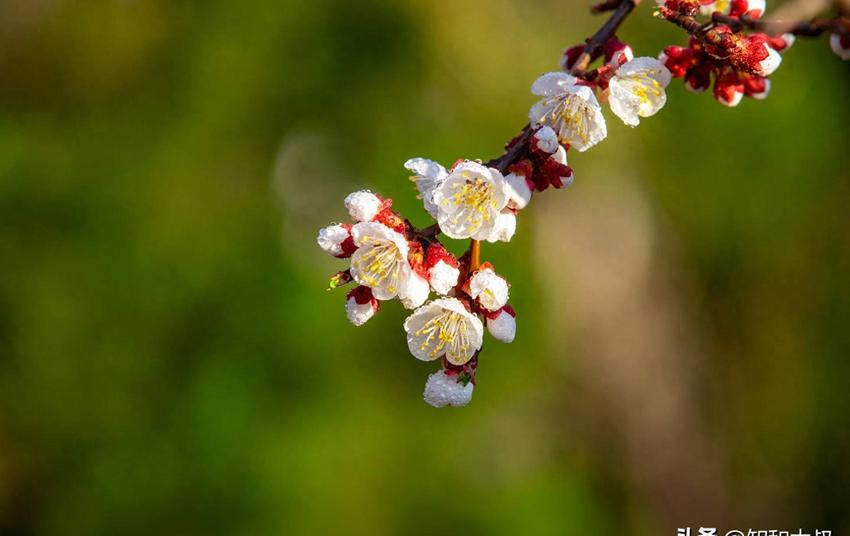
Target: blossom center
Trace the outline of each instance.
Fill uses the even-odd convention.
[[[446,310],[429,320],[413,334],[418,338],[424,338],[420,344],[420,350],[424,352],[430,347],[428,354],[430,358],[436,358],[445,353],[449,353],[452,358],[465,356],[472,346],[470,342],[470,335],[468,323],[463,316],[455,312]]]
[[[473,232],[491,219],[491,212],[499,207],[493,195],[493,184],[480,177],[472,177],[469,172],[463,172],[464,181],[452,184],[451,201],[459,209],[452,219],[452,225],[463,225],[468,232]]]
[[[371,245],[372,247],[365,251],[355,259],[353,259],[353,266],[359,271],[360,283],[370,287],[377,287],[389,279],[391,283],[387,291],[394,293],[398,291],[396,284],[399,278],[399,273],[403,259],[397,246],[390,241],[377,240],[371,237],[364,237],[362,241],[363,245]]]

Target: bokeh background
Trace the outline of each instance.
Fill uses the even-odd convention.
[[[601,24],[580,0],[335,0],[289,1],[2,0],[0,15],[0,533],[15,535],[114,534],[676,534],[677,527],[850,531],[850,143],[850,65],[831,54],[825,40],[799,42],[786,55],[769,99],[730,110],[673,82],[665,110],[631,130],[609,114],[609,138],[588,153],[570,153],[578,181],[569,189],[536,196],[511,244],[486,245],[482,255],[511,279],[520,332],[513,345],[486,344],[473,403],[463,410],[435,410],[420,400],[425,379],[436,367],[409,356],[401,326],[405,313],[395,301],[362,329],[345,322],[342,291],[325,292],[328,277],[345,264],[324,256],[314,244],[318,227],[344,218],[343,195],[364,186],[388,195],[417,225],[428,223],[401,163],[416,155],[450,163],[460,157],[489,159],[518,131],[533,100],[527,88],[536,75],[556,68],[561,49],[581,41]],[[643,5],[620,33],[643,56],[685,37]]]

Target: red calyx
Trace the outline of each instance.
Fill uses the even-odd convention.
[[[664,55],[666,56],[665,65],[671,73],[674,78],[680,78],[684,77],[689,68],[695,64],[694,52],[692,49],[679,46],[672,45],[664,48]]]
[[[744,86],[736,72],[730,69],[724,73],[717,76],[714,88],[714,94],[716,98],[728,103],[734,102],[737,93],[744,93]]]
[[[570,71],[574,66],[576,62],[583,52],[585,48],[585,45],[578,45],[569,47],[564,51],[561,62],[561,68],[565,71]]]
[[[389,208],[385,208],[376,215],[373,221],[380,223],[402,234],[405,234],[410,231],[410,224],[398,214]],[[391,204],[393,200],[388,200]]]
[[[347,299],[353,298],[355,302],[362,305],[373,301],[373,306],[378,307],[378,300],[375,299],[370,288],[365,286],[357,286],[347,294]]]
[[[624,50],[630,48],[628,44],[619,40],[616,36],[613,36],[603,44],[602,48],[606,64],[611,61],[616,53]],[[625,58],[621,58],[620,64],[625,63]]]
[[[745,94],[750,97],[762,94],[767,90],[767,79],[764,77],[752,75],[743,75],[741,78]]]
[[[425,253],[422,245],[417,241],[409,241],[408,262],[414,272],[426,279],[428,279],[428,271],[425,265]]]
[[[572,175],[572,169],[567,165],[561,164],[554,159],[549,157],[542,167],[539,174],[543,177],[547,185],[551,185],[556,188],[561,188],[565,185],[563,181],[562,177],[568,177]]]
[[[427,249],[424,264],[426,269],[429,270],[435,266],[438,262],[442,261],[451,266],[457,268],[458,266],[458,262],[454,255],[446,249],[443,245],[438,242],[431,244]]]

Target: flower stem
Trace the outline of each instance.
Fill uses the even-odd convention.
[[[470,254],[469,271],[470,273],[478,269],[481,263],[480,260],[480,241],[472,239],[470,243]]]

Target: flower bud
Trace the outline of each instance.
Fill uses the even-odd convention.
[[[333,224],[320,230],[317,238],[317,242],[321,249],[330,255],[339,258],[349,258],[357,248],[351,235],[351,224]]]
[[[634,59],[634,53],[629,45],[614,38],[612,38],[604,43],[603,48],[605,63],[616,67]]]
[[[470,401],[472,397],[474,386],[472,382],[468,382],[465,384],[458,382],[458,375],[447,375],[443,369],[430,375],[426,383],[422,398],[430,405],[436,408],[446,407],[444,406],[461,407],[467,405]]]
[[[747,76],[742,79],[744,89],[746,96],[759,100],[764,100],[769,94],[771,85],[769,77]]]
[[[780,54],[770,46],[768,38],[765,34],[751,34],[743,43],[743,54],[739,53],[737,59],[742,62],[750,69],[752,73],[761,76],[768,76],[774,72],[780,66],[782,59]]]
[[[684,82],[687,89],[693,92],[699,93],[704,91],[711,86],[711,68],[708,64],[695,66],[688,70]]]
[[[344,204],[350,215],[355,222],[365,222],[372,221],[385,206],[382,199],[368,190],[362,190],[350,193],[345,199]]]
[[[744,96],[744,87],[736,73],[730,71],[722,75],[718,76],[715,82],[713,94],[716,100],[728,107],[734,107],[738,105]]]
[[[460,273],[457,260],[451,253],[447,251],[443,245],[439,243],[433,243],[428,249],[426,253],[425,264],[428,274],[431,287],[436,293],[443,295],[447,295],[458,284],[458,280]]]
[[[667,47],[659,54],[658,58],[671,73],[674,78],[680,78],[685,76],[689,69],[693,66],[695,61],[693,49],[672,45]]]
[[[347,294],[345,309],[348,319],[354,326],[361,326],[374,316],[379,309],[379,304],[378,300],[374,298],[370,288],[363,286],[358,286]]]
[[[537,149],[543,152],[550,154],[554,153],[560,145],[555,131],[548,125],[540,128],[535,131],[532,137],[532,141]]]
[[[516,313],[510,305],[506,305],[498,311],[486,313],[486,326],[491,335],[496,339],[505,343],[510,343],[514,340],[516,332]]]
[[[771,47],[775,50],[779,52],[784,52],[794,44],[796,39],[795,35],[791,33],[785,33],[778,36],[768,38]]]
[[[845,61],[850,60],[850,34],[846,34],[842,35],[838,34],[832,34],[830,37],[830,45],[833,52]]]
[[[567,155],[566,150],[562,147],[561,146],[544,164],[541,171],[547,182],[556,188],[560,189],[571,185],[574,180],[573,169],[567,165]]]

